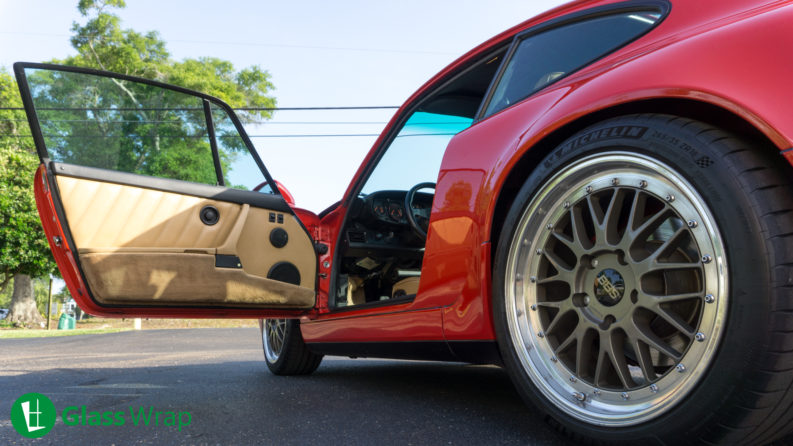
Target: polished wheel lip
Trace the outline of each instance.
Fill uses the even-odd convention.
[[[285,334],[287,319],[265,319],[263,325],[262,334],[265,357],[271,363],[277,362],[283,350],[285,342]]]
[[[689,182],[667,165],[647,156],[631,152],[611,151],[589,156],[576,161],[556,174],[540,188],[522,214],[510,244],[507,260],[505,280],[506,315],[510,336],[521,365],[538,390],[558,408],[571,417],[594,425],[618,427],[635,425],[656,418],[670,409],[689,394],[707,369],[722,337],[727,308],[727,265],[722,241],[715,222],[704,201]],[[631,185],[675,203],[674,207],[685,219],[692,218],[696,223],[697,230],[692,233],[700,252],[710,257],[703,260],[704,288],[701,316],[696,343],[692,342],[674,370],[647,386],[623,391],[600,389],[580,379],[557,359],[549,342],[542,332],[536,309],[537,246],[543,246],[541,240],[548,237],[546,232],[566,211],[566,207],[587,195],[616,185]],[[705,335],[700,341],[699,332]]]

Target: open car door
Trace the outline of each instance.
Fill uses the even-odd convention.
[[[16,63],[14,69],[41,163],[35,179],[35,194],[40,217],[59,268],[75,301],[88,313],[109,316],[244,317],[295,317],[312,313],[316,301],[317,257],[311,234],[285,200],[257,154],[236,115],[227,104],[207,95],[152,81],[88,69],[41,64]]]

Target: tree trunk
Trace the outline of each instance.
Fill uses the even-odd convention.
[[[30,276],[22,274],[18,274],[14,276],[13,287],[10,310],[6,319],[13,323],[19,323],[27,325],[35,325],[36,328],[40,328],[40,324],[44,322],[44,319],[38,311],[34,295],[32,282]]]

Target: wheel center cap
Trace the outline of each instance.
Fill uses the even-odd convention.
[[[597,274],[594,285],[594,293],[597,299],[602,305],[610,307],[617,304],[623,297],[625,289],[625,281],[621,274],[613,269],[609,268],[603,270]]]

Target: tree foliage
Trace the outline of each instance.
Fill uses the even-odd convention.
[[[32,181],[38,162],[31,139],[22,135],[30,135],[24,111],[4,109],[0,111],[0,139],[0,289],[2,289],[15,274],[25,274],[33,276],[48,275],[54,267],[44,233],[39,222],[33,192]],[[15,83],[9,74],[0,71],[0,103],[9,108],[21,107],[21,102]]]

